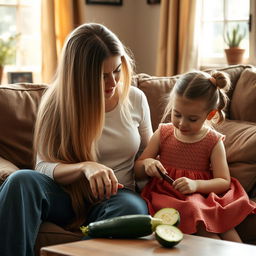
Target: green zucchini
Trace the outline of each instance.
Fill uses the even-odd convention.
[[[161,219],[155,218],[149,215],[127,215],[123,216],[115,217],[104,220],[93,222],[88,225],[89,226],[85,226],[79,227],[84,235],[92,237],[97,237],[106,238],[110,237],[115,238],[136,238],[146,236],[152,234],[155,230],[156,226],[163,223]]]
[[[181,230],[174,226],[170,225],[163,224],[157,226],[155,231],[155,235],[156,239],[161,245],[165,247],[170,248],[176,245],[180,242],[181,242],[183,238],[183,234],[181,231]]]
[[[163,220],[163,224],[173,225],[174,226],[178,226],[180,222],[180,215],[178,211],[176,209],[172,208],[162,208],[154,214],[155,219],[156,218],[159,218]]]

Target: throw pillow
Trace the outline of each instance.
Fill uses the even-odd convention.
[[[158,128],[159,123],[162,118],[163,113],[166,106],[168,102],[170,93],[176,82],[179,77],[179,76],[166,77],[162,77],[152,76],[145,74],[139,74],[136,78],[135,85],[144,92],[147,98],[149,104],[151,115],[151,117],[152,127],[154,131]]]
[[[41,97],[47,87],[46,85],[30,84],[13,84],[9,85],[4,85],[0,86],[0,109],[1,113],[0,118],[0,156],[21,169],[28,168],[33,168],[33,133],[37,110]]]
[[[240,182],[247,192],[249,192],[255,187],[256,183],[256,146],[256,127],[255,123],[251,123],[242,121],[234,120],[227,120],[222,123],[213,127],[217,130],[226,136],[224,143],[226,149],[228,165],[230,170],[231,176],[237,178]]]
[[[230,111],[230,119],[235,120],[242,120],[250,122],[256,122],[255,108],[256,104],[256,69],[254,68],[248,68],[243,71],[238,81],[232,97]]]

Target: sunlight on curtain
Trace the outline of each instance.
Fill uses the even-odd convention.
[[[161,0],[160,19],[160,31],[157,58],[157,67],[156,72],[158,76],[170,76],[186,72],[198,68],[198,51],[197,47],[199,38],[198,36],[198,32],[195,28],[199,28],[198,22],[200,22],[200,15],[199,7],[201,0]]]
[[[65,39],[70,32],[76,27],[84,22],[85,18],[84,9],[85,7],[84,0],[54,0],[56,1],[48,0],[44,0],[42,3],[42,81],[46,83],[51,82],[56,71],[57,64],[60,53]]]

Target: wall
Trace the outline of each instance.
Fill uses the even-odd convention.
[[[156,54],[158,39],[160,4],[149,5],[146,0],[123,0],[123,6],[94,5],[85,5],[85,22],[94,22],[101,23],[105,25],[118,35],[122,42],[133,52],[136,64],[136,73],[147,73],[153,75],[155,74],[156,66]]]

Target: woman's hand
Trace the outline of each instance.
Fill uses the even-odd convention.
[[[155,159],[151,158],[148,158],[143,160],[143,164],[145,169],[145,172],[148,176],[153,177],[157,177],[161,179],[162,179],[161,175],[159,173],[160,170],[162,173],[166,173],[166,171],[164,167],[162,166],[161,162]]]
[[[121,187],[118,184],[118,182],[116,177],[112,169],[105,166],[101,164],[94,162],[84,162],[83,168],[83,172],[88,180],[93,194],[96,198],[101,200],[105,198],[110,198],[110,196],[115,194],[117,193],[117,189]]]
[[[193,193],[197,191],[197,182],[196,180],[192,180],[188,178],[184,177],[183,177],[176,179],[173,183],[173,187],[177,190],[183,194],[189,194]]]

